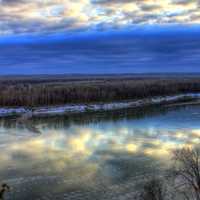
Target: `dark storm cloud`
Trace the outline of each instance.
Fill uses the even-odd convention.
[[[161,29],[156,33],[149,30],[146,32],[134,32],[110,33],[99,35],[87,35],[76,37],[72,37],[71,39],[62,37],[44,39],[36,41],[33,36],[33,40],[22,44],[22,42],[10,42],[10,44],[1,43],[0,48],[0,74],[13,73],[29,73],[39,74],[42,73],[106,73],[153,72],[192,72],[196,71],[200,72],[199,66],[200,62],[200,48],[199,29],[189,32],[188,32],[186,27],[185,30],[170,31]]]
[[[198,4],[199,0],[172,0],[172,3],[177,4],[187,5],[188,4],[197,2]]]
[[[91,0],[91,3],[96,4],[118,4],[133,3],[140,3],[138,4],[143,3],[147,3],[150,1],[148,0]]]
[[[154,71],[199,71],[200,57],[200,41],[199,43],[200,28],[193,28],[184,25],[188,24],[192,25],[200,23],[199,0],[175,0],[163,1],[141,0],[47,0],[0,0],[0,74],[5,73],[64,73],[62,72],[79,73],[145,72]],[[138,27],[145,27],[145,31],[141,30],[137,31]],[[168,30],[168,26],[173,25],[179,25]],[[164,29],[157,25],[164,25]],[[176,28],[180,26],[180,30]]]
[[[1,3],[4,4],[9,4],[7,5],[11,4],[15,4],[24,3],[27,1],[25,0],[1,0]]]
[[[24,0],[1,0],[2,3],[7,3],[5,4],[13,3],[24,2]]]
[[[142,4],[139,6],[141,10],[149,12],[148,11],[150,12],[161,8],[160,7],[159,5],[148,4],[150,5],[144,4]]]
[[[91,0],[91,3],[96,4],[106,4],[121,3],[121,4],[125,3],[138,2],[138,0]],[[140,1],[144,1],[146,0],[142,0]]]

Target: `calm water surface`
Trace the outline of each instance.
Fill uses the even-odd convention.
[[[150,172],[154,172],[169,167],[170,153],[172,150],[185,146],[195,146],[199,145],[200,139],[200,106],[187,106],[189,107],[169,108],[153,108],[146,110],[131,110],[117,111],[113,113],[95,113],[70,116],[42,118],[32,119],[24,122],[20,122],[16,119],[0,119],[0,174],[1,182],[7,182],[12,188],[6,199],[106,199],[106,190],[110,190],[109,195],[115,190],[113,188],[123,185],[121,192],[128,188],[128,184],[133,190],[132,184],[134,179]]]

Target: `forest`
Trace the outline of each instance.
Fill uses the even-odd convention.
[[[44,106],[81,103],[108,102],[141,99],[154,97],[158,96],[173,95],[187,93],[196,93],[200,92],[200,78],[197,76],[158,76],[139,75],[135,76],[131,75],[105,76],[66,76],[38,76],[0,77],[0,106],[5,107],[9,107],[24,106],[29,107]]]

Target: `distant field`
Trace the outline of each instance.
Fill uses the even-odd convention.
[[[103,102],[107,102],[138,99],[159,96],[187,93],[194,92],[192,93],[200,92],[200,77],[198,73],[197,75],[191,74],[161,74],[163,75],[155,74],[131,75],[125,74],[127,75],[83,75],[77,75],[37,76],[8,76],[0,77],[0,106],[31,106],[41,106],[60,105],[70,103],[80,103]]]

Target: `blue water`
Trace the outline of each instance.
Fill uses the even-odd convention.
[[[134,177],[142,175],[146,173],[154,173],[170,167],[171,161],[171,157],[173,150],[186,146],[191,147],[199,146],[200,142],[200,106],[190,106],[186,107],[155,108],[152,110],[142,111],[138,110],[136,115],[134,110],[130,111],[121,111],[114,114],[92,114],[77,116],[34,119],[24,124],[17,124],[15,119],[2,119],[0,130],[0,174],[1,180],[13,185],[14,191],[16,190],[16,199],[23,199],[22,196],[17,196],[22,187],[23,181],[29,182],[30,188],[26,190],[29,195],[35,181],[40,186],[41,182],[56,176],[56,184],[61,181],[57,190],[69,187],[68,181],[73,183],[73,189],[78,191],[82,187],[98,186],[100,182],[109,185],[113,185],[128,181]],[[40,133],[36,133],[30,126],[37,128]],[[45,193],[47,183],[40,193]],[[34,195],[39,194],[39,192],[34,192]]]

